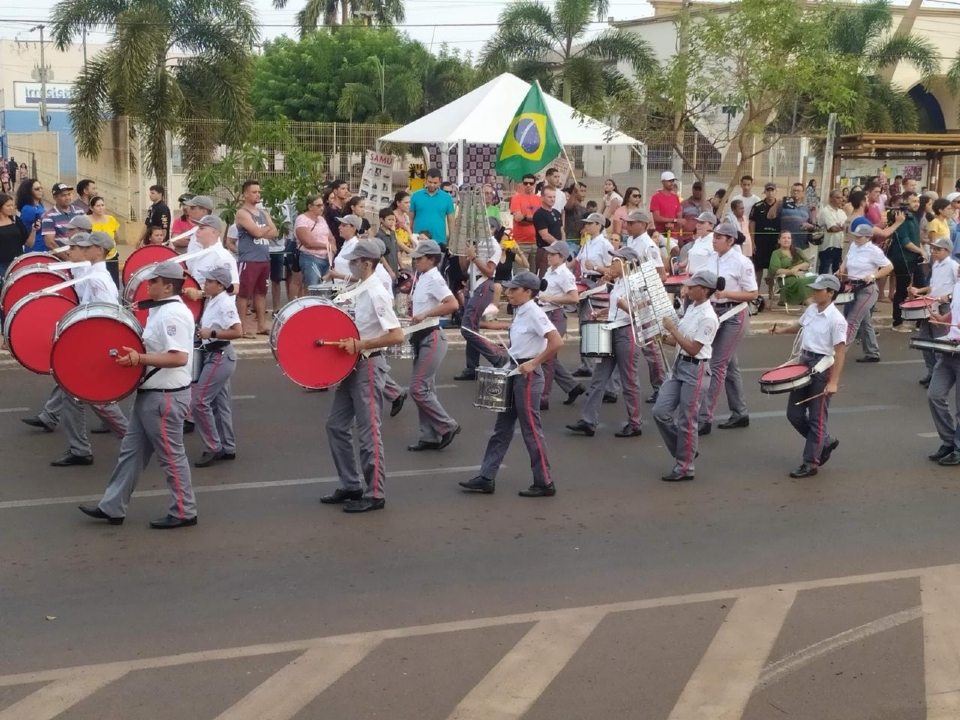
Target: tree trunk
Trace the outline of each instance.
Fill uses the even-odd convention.
[[[341,25],[347,25],[348,21],[348,0],[341,0]]]
[[[910,4],[906,9],[895,34],[901,36],[907,36],[911,33],[923,0],[911,0]],[[880,76],[884,82],[890,83],[897,68],[897,64],[892,64],[888,66],[880,69]]]
[[[571,92],[572,88],[571,81],[565,72],[563,77],[562,86],[562,99],[565,104],[571,107]]]

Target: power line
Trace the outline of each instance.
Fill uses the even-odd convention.
[[[467,23],[461,22],[457,23],[396,23],[389,25],[375,25],[371,26],[359,25],[322,24],[317,26],[317,29],[337,28],[336,29],[350,28],[379,29],[392,27],[397,28],[430,28],[497,27],[501,24],[497,22]],[[291,28],[300,28],[296,22],[285,23],[271,23],[253,22],[258,27]],[[41,20],[25,20],[5,18],[0,18],[0,23],[11,23],[28,24],[49,23],[49,19]],[[93,27],[116,27],[119,23],[113,21],[97,22]],[[122,23],[126,25],[157,27],[160,23]],[[607,21],[590,21],[584,25],[607,25]],[[232,23],[222,23],[223,26],[230,26]]]

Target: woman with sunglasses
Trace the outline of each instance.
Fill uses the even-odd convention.
[[[26,178],[19,186],[16,196],[16,206],[21,220],[26,227],[33,227],[42,217],[45,211],[42,201],[43,188],[38,179]],[[37,232],[34,237],[33,246],[27,250],[34,252],[44,252],[48,250],[41,234]]]
[[[612,215],[611,220],[612,225],[611,229],[613,233],[620,234],[624,231],[624,227],[627,216],[632,212],[641,209],[641,204],[642,196],[639,188],[633,187],[628,187],[625,192],[623,202]]]

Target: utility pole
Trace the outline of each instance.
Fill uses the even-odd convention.
[[[40,113],[40,121],[45,131],[49,132],[51,119],[47,111],[47,85],[48,69],[45,62],[44,33],[45,25],[41,24],[31,28],[28,32],[39,30],[40,36],[40,67],[36,70],[38,78],[41,84]]]
[[[678,22],[678,39],[677,56],[685,66],[689,45],[690,9],[692,5],[692,0],[684,0],[681,7]],[[681,108],[677,108],[673,120],[675,130],[674,143],[674,150],[672,164],[672,171],[677,178],[682,181],[683,161],[680,148],[684,149],[685,139],[685,129],[681,124],[683,113]],[[694,145],[698,139],[694,135]],[[697,168],[692,168],[695,174]]]

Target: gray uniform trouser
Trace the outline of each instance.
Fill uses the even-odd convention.
[[[928,390],[928,402],[936,430],[943,445],[952,447],[956,450],[960,450],[960,355],[953,353],[939,353]],[[954,400],[956,415],[951,413],[948,398],[951,388],[954,390]]]
[[[603,396],[614,369],[618,370],[624,397],[625,408],[627,412],[627,427],[642,428],[640,404],[640,364],[642,353],[635,340],[633,328],[629,325],[612,330],[613,357],[601,357],[593,373],[589,394],[580,418],[594,429],[599,423],[599,414]]]
[[[419,440],[425,442],[438,442],[443,434],[457,428],[457,423],[446,411],[440,403],[436,394],[435,383],[435,376],[447,352],[447,342],[439,327],[414,333],[412,340],[415,352],[410,385],[410,394],[418,409],[419,423]]]
[[[792,425],[805,439],[802,458],[804,464],[817,468],[824,447],[832,443],[834,439],[827,432],[829,396],[821,396],[800,405],[796,404],[823,392],[829,380],[829,370],[824,372],[813,374],[811,383],[801,388],[793,389],[789,394],[787,410],[787,418]],[[809,367],[815,365],[823,356],[803,352],[800,356],[799,362]]]
[[[63,428],[68,438],[70,454],[82,457],[92,456],[92,449],[87,431],[85,412],[87,404],[68,395],[63,392],[63,407],[62,414]],[[108,404],[88,404],[107,428],[117,437],[122,439],[127,431],[127,420],[119,406],[114,403]]]
[[[694,463],[698,447],[698,414],[702,399],[707,393],[711,380],[711,367],[709,361],[691,362],[677,357],[670,376],[661,387],[653,411],[654,418],[668,451],[675,460],[674,471],[685,475],[694,473]]]
[[[124,517],[132,495],[146,466],[154,452],[166,476],[172,497],[168,514],[181,519],[189,519],[196,516],[196,506],[189,465],[183,443],[183,424],[190,398],[190,389],[171,392],[139,391],[136,396],[128,428],[121,444],[119,459],[98,507],[110,517]]]
[[[641,352],[647,364],[649,380],[654,392],[658,392],[666,378],[667,370],[665,356],[662,347],[656,347],[655,342],[649,342],[641,346]]]
[[[743,310],[720,325],[712,346],[712,356],[710,362],[712,376],[708,390],[702,396],[699,421],[703,423],[712,423],[721,391],[725,389],[728,403],[731,413],[731,419],[736,419],[747,415],[747,408],[745,403],[742,379],[738,363],[737,351],[740,343],[747,333],[749,326],[748,310]]]
[[[539,405],[544,383],[542,368],[538,368],[527,377],[519,375],[513,377],[512,384],[513,406],[507,410],[498,412],[494,427],[494,432],[487,445],[480,472],[480,476],[487,479],[494,480],[513,439],[515,425],[519,421],[521,434],[530,457],[534,485],[545,486],[553,482],[542,429]]]
[[[353,371],[337,386],[332,407],[325,427],[330,448],[338,474],[340,488],[350,491],[363,490],[366,498],[384,498],[385,468],[381,424],[382,407],[387,366],[383,356],[377,355],[369,358],[361,357]],[[354,444],[354,424],[356,428],[362,474],[358,468]]]
[[[474,372],[479,365],[481,354],[495,367],[503,365],[503,350],[491,342],[465,330],[471,330],[475,332],[479,332],[481,320],[485,309],[493,301],[494,287],[493,281],[488,279],[483,282],[470,294],[465,306],[461,322],[461,333],[466,343],[466,369]]]
[[[391,369],[389,365],[386,365],[385,370],[384,390],[383,394],[385,400],[391,402],[391,403],[401,396],[404,392],[403,388],[389,375]]]
[[[948,326],[940,325],[935,325],[926,320],[922,320],[919,325],[916,337],[928,340],[935,339],[946,335],[949,330]],[[931,350],[923,350],[922,354],[928,375],[932,374],[937,358],[938,353]],[[937,309],[937,313],[943,315],[949,311],[949,304],[940,304]]]
[[[191,404],[194,421],[206,451],[213,453],[220,451],[230,454],[236,454],[236,445],[233,427],[231,394],[232,390],[232,377],[236,369],[237,357],[235,349],[231,343],[221,351],[203,353],[203,366],[198,381],[193,387]]]
[[[50,427],[57,427],[59,424],[66,397],[59,385],[55,385],[43,409],[39,415],[40,419]]]
[[[555,356],[543,364],[544,374],[544,386],[542,397],[544,401],[548,401],[554,380],[563,392],[568,394],[579,384],[569,371],[559,360],[559,355]],[[558,308],[546,313],[562,338],[566,337],[567,327],[567,320],[565,312]]]
[[[880,357],[880,351],[872,321],[872,311],[880,293],[875,282],[855,289],[853,301],[845,304],[844,312],[848,325],[846,344],[849,346],[853,340],[859,333],[865,357]]]

